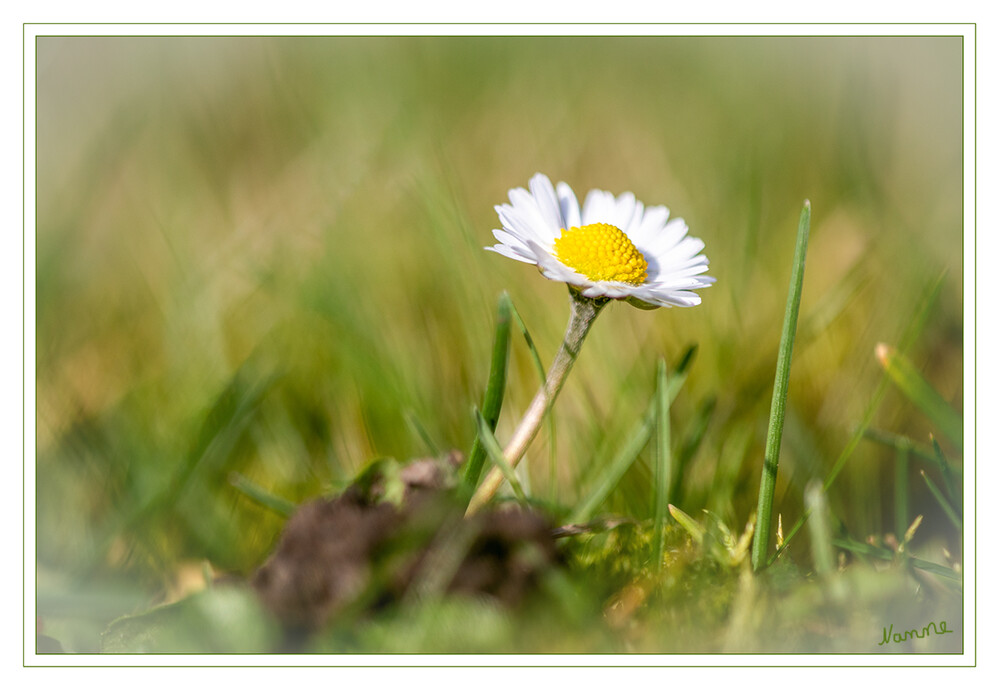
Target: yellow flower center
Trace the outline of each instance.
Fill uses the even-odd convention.
[[[640,285],[646,281],[648,264],[644,257],[624,232],[612,225],[599,223],[561,230],[561,237],[556,238],[554,242],[555,253],[560,261],[591,280],[600,281],[614,281]]]

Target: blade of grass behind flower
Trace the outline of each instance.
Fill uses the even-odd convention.
[[[950,464],[946,459],[940,446],[935,437],[931,434],[931,442],[933,446],[934,454],[940,466],[948,496],[952,501],[956,501],[958,498],[953,474],[953,470]]]
[[[524,321],[511,300],[510,307],[512,315],[524,339],[539,377],[540,384],[544,387],[547,376],[545,369],[531,335]],[[549,465],[550,471],[550,485],[554,493],[558,485],[556,477],[557,471],[555,417],[548,408],[545,413],[545,422],[547,426],[548,434]],[[552,503],[556,503],[556,496],[552,495]]]
[[[699,545],[703,542],[706,530],[690,516],[680,509],[670,504],[668,508],[670,514],[690,535],[695,544]]]
[[[860,556],[869,557],[890,561],[895,558],[895,553],[891,549],[857,541],[848,537],[842,538],[833,538],[832,543],[835,547],[840,548]],[[906,561],[912,566],[955,582],[961,583],[961,575],[952,569],[945,566],[918,558],[911,558]]]
[[[959,450],[963,448],[963,419],[943,398],[930,383],[926,381],[909,359],[890,346],[880,342],[876,349],[877,358],[888,375],[900,390],[918,407],[923,411],[934,425],[951,440]]]
[[[733,499],[743,464],[747,455],[754,433],[754,423],[747,420],[740,420],[729,424],[728,431],[721,449],[707,498],[708,508],[717,514],[733,517]],[[678,495],[683,488],[679,486]]]
[[[486,453],[489,458],[500,470],[511,486],[518,500],[522,503],[527,503],[527,498],[513,469],[504,457],[502,449],[481,413],[476,408],[475,417],[479,436],[481,440]]]
[[[907,448],[899,447],[896,449],[894,487],[895,535],[902,535],[908,526],[909,485],[909,453]]]
[[[889,379],[886,373],[881,379],[866,408],[861,422],[837,459],[823,483],[823,488],[827,491],[838,476],[865,434],[886,391]],[[905,353],[916,340],[923,329],[942,288],[947,271],[943,271],[927,289],[918,303],[914,314],[900,340],[899,352]],[[787,533],[784,542],[768,560],[768,565],[773,563],[788,546],[791,541],[807,520],[809,515],[807,509]]]
[[[864,430],[863,434],[865,438],[897,450],[904,449],[913,457],[927,461],[936,467],[943,473],[952,475],[963,472],[961,468],[946,460],[942,453],[937,454],[934,449],[918,443],[907,437],[877,429],[868,428]]]
[[[657,398],[653,397],[643,416],[630,431],[618,452],[609,463],[598,463],[599,467],[607,467],[594,484],[592,489],[586,498],[578,502],[578,507],[568,521],[575,523],[580,523],[589,520],[598,507],[602,504],[618,484],[650,439],[656,420]],[[669,377],[667,391],[670,403],[675,399],[686,380],[690,365],[696,353],[696,346],[692,346],[685,351],[675,369],[673,376]]]
[[[488,381],[483,400],[482,416],[490,431],[494,431],[501,411],[505,388],[505,383],[509,357],[510,329],[510,319],[513,306],[508,294],[504,292],[500,296],[497,307],[497,320]],[[479,480],[486,452],[481,439],[481,435],[477,433],[467,462],[464,477],[464,486],[469,499]]]
[[[265,507],[282,516],[287,518],[294,512],[296,505],[292,502],[282,497],[276,495],[266,490],[239,473],[234,471],[229,474],[229,483],[237,490],[256,503]]]
[[[656,404],[656,449],[654,465],[655,517],[654,523],[655,547],[655,566],[658,571],[662,567],[665,542],[664,524],[669,503],[672,468],[671,463],[669,410],[670,404],[668,389],[668,379],[665,360],[660,358],[657,371]]]
[[[933,481],[926,475],[925,471],[921,471],[920,473],[932,494],[939,504],[948,518],[958,530],[962,530],[962,520],[950,503]]]
[[[778,355],[774,387],[757,511],[757,525],[754,536],[752,551],[752,566],[756,572],[764,567],[769,546],[770,527],[784,419],[790,368],[802,288],[810,224],[810,204],[806,199],[800,216],[789,289]]]
[[[415,435],[421,439],[430,454],[435,457],[439,457],[441,453],[439,445],[433,439],[426,428],[416,415],[412,410],[406,410],[405,417],[407,424]]]
[[[810,523],[811,541],[813,560],[816,571],[822,576],[827,577],[833,574],[835,570],[835,563],[828,512],[828,506],[825,493],[820,484],[817,480],[813,480],[805,489],[805,504],[814,515],[814,519]]]
[[[699,405],[694,417],[686,431],[671,464],[670,483],[671,490],[670,501],[674,503],[682,503],[685,496],[683,480],[687,467],[696,454],[703,440],[717,404],[717,399],[711,395]]]

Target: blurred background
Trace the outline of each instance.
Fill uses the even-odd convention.
[[[523,265],[482,250],[499,224],[493,208],[538,171],[571,184],[581,200],[589,188],[634,192],[646,205],[665,204],[704,241],[716,281],[697,308],[643,311],[615,303],[600,316],[555,409],[555,438],[543,431],[527,456],[529,490],[563,516],[580,500],[651,400],[659,357],[673,364],[693,344],[698,352],[670,415],[677,454],[692,440],[675,503],[692,516],[707,507],[738,528],[755,509],[774,371],[798,217],[804,199],[812,203],[812,227],[775,509],[786,527],[801,515],[804,484],[826,476],[862,418],[883,375],[873,353],[878,342],[898,345],[928,288],[943,274],[942,289],[908,356],[958,411],[963,399],[962,43],[960,38],[444,37],[208,38],[46,37],[37,39],[36,436],[38,616],[71,651],[91,651],[104,624],[117,615],[176,598],[202,580],[202,570],[245,576],[265,559],[284,521],[232,487],[233,472],[294,503],[339,489],[367,462],[377,457],[412,458],[431,454],[420,427],[438,448],[468,450],[488,371],[497,297],[508,291],[547,363],[557,349],[568,313],[566,289]],[[863,440],[830,490],[831,510],[856,538],[893,532],[894,449]],[[540,383],[528,350],[519,336],[514,342],[506,403],[496,434],[505,440]],[[914,545],[930,554],[961,543],[912,467],[910,515],[925,515]],[[648,448],[598,512],[647,519],[653,513]],[[904,396],[889,387],[872,425],[926,443],[932,427]]]

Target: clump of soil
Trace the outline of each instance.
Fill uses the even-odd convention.
[[[268,609],[290,630],[318,630],[342,613],[370,610],[411,597],[450,593],[490,597],[506,605],[516,606],[535,589],[543,572],[559,563],[550,523],[540,514],[517,508],[493,509],[464,519],[462,506],[449,484],[461,457],[456,454],[446,463],[421,459],[402,468],[384,467],[363,475],[340,496],[306,503],[289,519],[273,554],[255,574],[251,583]]]

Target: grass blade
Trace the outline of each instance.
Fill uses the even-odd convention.
[[[241,474],[234,471],[229,474],[229,483],[237,490],[256,503],[271,510],[285,518],[290,517],[296,507],[294,503],[270,492],[256,484]]]
[[[541,386],[545,384],[547,374],[532,337],[521,316],[511,301],[510,308],[514,319],[526,343],[534,365],[538,373]],[[557,470],[555,416],[551,414],[550,409],[545,411],[545,422],[548,430],[549,452],[550,484],[553,490],[557,487],[556,475]],[[552,496],[552,503],[556,498]]]
[[[832,545],[858,555],[890,561],[894,559],[896,555],[891,549],[853,540],[849,538],[833,538]],[[918,558],[910,558],[905,561],[912,566],[958,583],[962,582],[962,576],[952,569],[945,566]]]
[[[668,379],[665,360],[660,358],[657,373],[656,404],[656,451],[654,464],[655,518],[654,524],[656,569],[662,568],[665,541],[664,527],[670,496],[671,474],[670,431],[669,416],[670,404],[668,390]]]
[[[476,408],[475,415],[479,437],[488,457],[500,470],[511,486],[518,500],[522,503],[526,503],[527,499],[519,481],[516,476],[513,469],[504,457],[502,449],[481,413]]]
[[[570,518],[570,522],[578,523],[587,521],[615,488],[650,439],[655,422],[657,405],[655,399],[650,404],[642,418],[630,432],[625,443],[614,458],[606,467],[604,472],[596,482],[594,488],[586,499],[582,501]]]
[[[907,448],[899,446],[896,450],[894,485],[895,532],[896,536],[904,534],[908,524],[909,472],[909,453]]]
[[[671,492],[670,501],[676,503],[682,503],[684,496],[684,486],[682,481],[688,466],[695,456],[703,441],[717,404],[717,398],[710,396],[699,405],[694,417],[686,430],[673,458],[670,479]]]
[[[954,479],[952,467],[947,461],[935,437],[931,436],[931,440],[933,447],[934,455],[938,462],[943,476],[948,496],[952,501],[956,501],[958,496]]]
[[[497,322],[492,353],[489,377],[483,400],[482,417],[490,431],[494,431],[501,411],[505,388],[506,373],[509,359],[510,321],[513,306],[508,294],[504,292],[499,299],[497,309]],[[481,441],[481,434],[477,434],[470,452],[464,475],[464,483],[469,499],[479,480],[486,453]]]
[[[627,436],[627,440],[609,463],[601,463],[597,465],[606,468],[597,481],[587,498],[579,502],[579,506],[570,517],[570,522],[577,523],[586,522],[606,499],[618,484],[650,439],[656,421],[657,399],[654,397],[639,422],[632,428]],[[696,346],[691,346],[682,356],[675,369],[673,376],[669,377],[667,388],[668,399],[672,404],[685,382],[690,366],[696,353]]]
[[[934,425],[955,444],[959,450],[963,449],[963,421],[961,417],[925,379],[907,357],[888,345],[881,343],[876,348],[877,358],[891,379],[907,398],[923,411]]]
[[[695,544],[699,545],[703,543],[706,530],[690,516],[675,506],[669,504],[668,509],[671,515],[690,535]]]
[[[943,493],[930,478],[926,474],[924,470],[920,472],[931,493],[940,505],[949,519],[959,531],[962,530],[962,520],[950,503],[946,498]]]
[[[774,387],[757,512],[757,526],[755,531],[752,552],[752,566],[756,572],[764,567],[769,544],[770,525],[773,507],[780,447],[786,406],[786,399],[793,347],[804,275],[804,270],[810,224],[810,204],[806,199],[800,216],[788,296],[778,355]]]
[[[886,373],[875,390],[865,411],[861,422],[837,459],[823,483],[824,490],[828,491],[865,434],[886,391],[889,378]],[[915,341],[921,332],[941,291],[946,273],[944,270],[929,287],[918,304],[914,314],[900,341],[899,352],[906,352]],[[809,515],[807,509],[789,531],[782,546],[769,558],[768,565],[776,560],[807,520]]]
[[[829,523],[828,506],[824,492],[818,480],[812,480],[805,489],[805,504],[816,517],[810,523],[810,529],[813,560],[816,572],[823,577],[830,577],[835,571],[835,558],[832,545],[832,531]]]
[[[411,430],[424,444],[431,455],[438,458],[442,454],[439,445],[435,442],[427,429],[412,410],[407,410],[405,414],[406,421]]]
[[[956,467],[945,459],[942,453],[937,454],[934,449],[914,441],[908,437],[876,429],[868,428],[863,433],[865,438],[892,448],[897,451],[903,449],[913,457],[927,461],[932,464],[943,473],[951,474],[963,472],[960,467]]]

